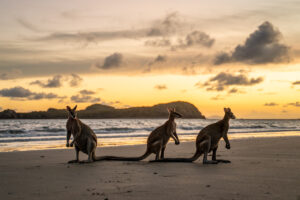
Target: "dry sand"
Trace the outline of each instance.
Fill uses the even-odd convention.
[[[186,200],[195,199],[285,199],[300,200],[300,137],[282,137],[280,138],[259,138],[235,140],[231,141],[231,149],[226,151],[222,140],[218,153],[219,158],[232,160],[232,164],[202,165],[202,156],[196,163],[150,163],[146,161],[136,162],[111,162],[107,161],[88,164],[65,164],[69,160],[74,159],[75,155],[74,150],[52,150],[17,152],[0,153],[0,199],[53,199],[57,200],[62,199],[111,199],[170,199],[182,199]],[[97,155],[124,155],[132,156],[144,153],[145,145],[98,148]],[[195,152],[194,143],[187,142],[175,147],[172,140],[166,150],[165,157],[189,157]],[[87,159],[86,155],[81,154],[81,159]],[[149,158],[153,159],[154,155]]]

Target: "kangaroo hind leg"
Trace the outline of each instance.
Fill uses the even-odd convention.
[[[217,164],[218,162],[213,160],[209,161],[208,159],[207,161],[207,156],[209,152],[211,144],[211,138],[210,136],[206,136],[208,137],[200,143],[200,149],[202,149],[204,154],[203,159],[203,164]]]
[[[88,160],[86,160],[79,163],[90,163],[94,161],[93,156],[93,154],[95,151],[96,146],[95,148],[95,142],[94,142],[90,140],[88,140],[87,143],[87,148],[86,146],[87,150]]]

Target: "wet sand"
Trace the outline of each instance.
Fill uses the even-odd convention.
[[[13,152],[0,153],[0,199],[6,199],[85,199],[196,199],[289,199],[300,200],[300,137],[278,137],[274,138],[252,138],[232,140],[230,150],[225,149],[225,144],[221,141],[217,156],[221,159],[230,159],[232,164],[202,165],[202,156],[196,163],[150,163],[147,161],[154,158],[154,154],[142,162],[111,162],[107,161],[88,164],[66,164],[68,160],[74,159],[75,153],[73,149]],[[137,145],[133,146],[97,148],[97,155],[118,155],[137,156],[145,152],[145,145]],[[193,155],[195,147],[193,142],[185,142],[176,147],[172,140],[168,145],[165,153],[165,157],[189,157]],[[81,159],[87,159],[86,155],[80,153]]]

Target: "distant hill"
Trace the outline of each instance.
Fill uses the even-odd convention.
[[[177,101],[163,104],[159,104],[149,107],[135,107],[120,109],[115,108],[110,106],[99,104],[94,104],[87,107],[86,109],[78,111],[78,118],[93,119],[116,118],[164,118],[168,117],[167,108],[176,108],[176,111],[183,115],[184,118],[192,118],[205,119],[205,116],[192,104],[187,102]],[[50,108],[46,111],[35,111],[27,113],[18,113],[13,110],[8,109],[0,112],[0,119],[56,119],[67,118],[68,115],[66,109],[60,109]]]

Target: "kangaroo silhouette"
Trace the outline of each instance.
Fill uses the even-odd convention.
[[[80,162],[79,159],[79,151],[81,151],[86,154],[88,155],[88,160],[81,162],[90,162],[97,161],[101,160],[101,157],[96,157],[95,152],[97,145],[97,139],[96,135],[90,127],[79,120],[77,116],[76,111],[77,105],[72,109],[68,106],[66,107],[68,112],[68,119],[66,124],[67,132],[67,141],[66,145],[67,147],[71,146],[72,147],[75,143],[76,159],[72,160],[67,163],[75,163]],[[73,141],[69,145],[69,141],[72,134],[73,138]]]
[[[174,107],[172,110],[168,108],[169,116],[168,120],[162,125],[153,130],[148,137],[147,142],[147,147],[146,152],[142,155],[138,157],[126,157],[106,156],[102,157],[102,160],[123,161],[139,161],[144,159],[153,153],[156,154],[155,160],[159,160],[159,153],[161,152],[160,156],[163,160],[164,156],[164,152],[167,144],[171,136],[174,140],[176,145],[180,144],[180,142],[176,132],[176,127],[175,118],[180,118],[183,116],[182,115],[176,112]]]
[[[196,140],[196,151],[194,155],[192,157],[188,158],[167,158],[160,160],[155,160],[150,162],[192,162],[196,160],[203,154],[204,154],[203,159],[203,164],[216,164],[220,162],[227,163],[231,163],[229,162],[231,161],[227,160],[216,159],[216,153],[218,148],[218,144],[221,138],[223,138],[226,144],[225,148],[230,149],[230,143],[227,135],[229,127],[229,120],[231,119],[235,119],[235,115],[232,112],[230,108],[224,108],[224,110],[225,114],[223,119],[215,123],[209,125],[203,128],[199,133]],[[207,160],[207,156],[209,152],[210,152],[213,151],[212,158],[212,160]]]

